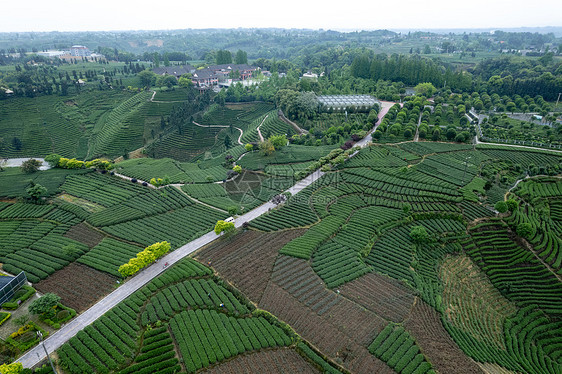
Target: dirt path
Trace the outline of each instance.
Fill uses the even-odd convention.
[[[297,124],[285,117],[285,116],[281,110],[279,110],[278,113],[278,117],[284,122],[290,125],[296,130],[299,135],[306,134],[308,134],[308,131],[299,127]]]
[[[413,142],[418,142],[419,140],[419,128],[421,123],[422,115],[423,112],[420,112],[420,113],[416,129],[416,131]]]
[[[222,213],[228,213],[227,211],[214,206],[208,204],[196,199],[181,189],[181,187],[184,185],[182,184],[169,184],[171,185],[168,185],[176,188],[183,194],[187,196],[192,200],[199,204],[203,205],[207,207],[221,212]]]
[[[156,96],[157,91],[152,90],[153,94],[149,100],[150,102],[159,103],[182,103],[187,101],[188,100],[174,101],[162,101],[154,100],[155,94]]]
[[[194,121],[192,121],[193,124],[199,127],[208,128],[206,127],[225,128],[230,128],[230,126],[222,125],[202,125]],[[238,144],[243,145],[241,139],[243,135],[243,130],[240,128],[235,126],[231,126],[233,127],[240,131],[240,134],[238,140],[237,139]]]
[[[269,115],[268,113],[264,118],[260,124],[257,128],[258,135],[260,139],[261,142],[264,142],[264,138],[261,133],[260,128],[268,117]]]

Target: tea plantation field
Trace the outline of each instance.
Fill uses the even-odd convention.
[[[553,373],[562,371],[561,339],[562,289],[562,208],[561,155],[548,151],[516,150],[497,146],[431,142],[368,145],[346,161],[328,163],[324,175],[300,192],[231,235],[219,240],[167,271],[80,332],[57,351],[58,366],[66,372],[162,373],[242,370],[260,365],[306,372],[397,373],[465,373],[494,372]],[[270,156],[240,150],[242,173],[227,181],[222,156],[196,162],[182,162],[170,158],[126,160],[116,165],[116,172],[140,180],[168,176],[173,185],[157,188],[99,171],[54,169],[27,175],[13,168],[0,173],[3,200],[0,204],[0,259],[3,271],[13,274],[23,271],[41,292],[55,292],[80,312],[100,298],[84,284],[73,288],[70,279],[88,277],[93,288],[107,290],[124,280],[117,269],[149,244],[166,240],[176,248],[213,229],[216,221],[254,208],[293,185],[298,177],[330,152],[330,148],[289,145]],[[42,205],[17,200],[31,181],[48,186],[47,198]]]

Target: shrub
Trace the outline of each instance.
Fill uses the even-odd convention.
[[[7,312],[0,312],[0,325],[2,325],[5,321],[9,319],[11,315],[11,313]]]
[[[518,206],[518,202],[514,199],[510,199],[506,201],[507,206],[509,211],[513,212],[517,210]]]
[[[56,318],[59,320],[65,319],[66,318],[70,316],[70,314],[68,310],[63,309],[56,314]]]
[[[39,168],[42,164],[42,162],[38,160],[34,159],[30,159],[24,162],[23,162],[21,166],[21,170],[25,173],[33,173],[39,170]]]
[[[498,201],[494,206],[494,207],[499,213],[503,213],[507,212],[508,208],[508,205],[503,201]]]
[[[519,236],[526,238],[530,238],[532,235],[534,231],[532,225],[529,223],[520,223],[517,227],[516,231]]]
[[[53,168],[58,166],[59,162],[59,160],[63,157],[58,154],[53,153],[46,156],[45,155],[45,160],[49,165],[49,166]]]
[[[60,297],[52,293],[46,293],[41,297],[33,301],[29,307],[29,311],[34,314],[43,315],[48,318],[52,317],[54,314],[54,308],[60,301]]]

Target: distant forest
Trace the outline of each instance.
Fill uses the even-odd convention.
[[[562,38],[558,38],[552,33],[544,34],[524,32],[520,33],[497,31],[493,33],[438,34],[426,32],[398,33],[386,30],[350,32],[315,30],[253,29],[98,32],[0,33],[0,65],[15,65],[15,70],[0,69],[0,84],[13,90],[16,96],[34,96],[42,94],[67,94],[68,88],[80,90],[75,81],[83,75],[69,77],[68,69],[62,71],[56,67],[67,62],[40,57],[32,53],[52,49],[64,49],[76,44],[82,44],[114,61],[125,64],[98,71],[85,71],[86,78],[104,77],[96,87],[100,89],[124,86],[119,76],[128,76],[159,65],[192,63],[197,66],[223,62],[225,54],[235,56],[231,61],[235,64],[240,53],[248,62],[265,70],[288,74],[291,78],[283,86],[300,91],[313,91],[318,94],[335,93],[375,93],[382,98],[392,99],[397,93],[395,89],[385,90],[377,82],[388,81],[410,86],[425,82],[460,93],[485,92],[502,96],[542,96],[545,100],[554,101],[562,90]],[[249,87],[245,92],[228,94],[227,98],[242,97],[246,100],[257,98],[273,101],[273,89],[268,96],[256,96]],[[322,77],[317,81],[299,81],[299,77],[309,70]]]

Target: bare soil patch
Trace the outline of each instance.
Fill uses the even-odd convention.
[[[303,337],[331,358],[354,373],[394,373],[387,365],[369,353],[364,342],[371,340],[373,336],[383,328],[387,322],[346,299],[340,296],[340,302],[324,314],[320,316],[281,287],[270,281],[259,305],[290,325]]]
[[[113,291],[116,280],[114,277],[84,265],[73,263],[57,271],[47,278],[34,285],[34,287],[42,293],[52,292],[61,297],[61,303],[74,309],[78,312],[82,312],[96,302],[102,297]]]
[[[305,374],[322,373],[296,352],[292,349],[276,349],[274,350],[264,350],[247,354],[239,355],[232,359],[213,367],[203,372],[213,374],[228,374],[251,373],[257,372],[267,374],[281,374],[286,373]]]
[[[449,335],[443,326],[437,312],[420,299],[417,299],[410,316],[403,325],[414,338],[423,353],[431,363],[438,373],[459,374],[470,374],[483,373],[482,369],[459,348]]]
[[[351,282],[345,284],[339,289],[342,295],[355,302],[367,309],[384,318],[398,323],[403,321],[407,317],[414,302],[415,298],[411,290],[398,281],[375,273],[369,273]]]
[[[253,301],[258,302],[261,298],[269,280],[279,249],[293,239],[303,234],[305,230],[288,230],[280,232],[266,233],[250,230],[225,240],[220,240],[198,252],[194,258],[205,264],[210,264],[223,277],[230,281]]]
[[[91,228],[83,222],[70,228],[64,235],[65,236],[71,239],[73,239],[86,245],[91,248],[92,248],[99,244],[105,235]]]

